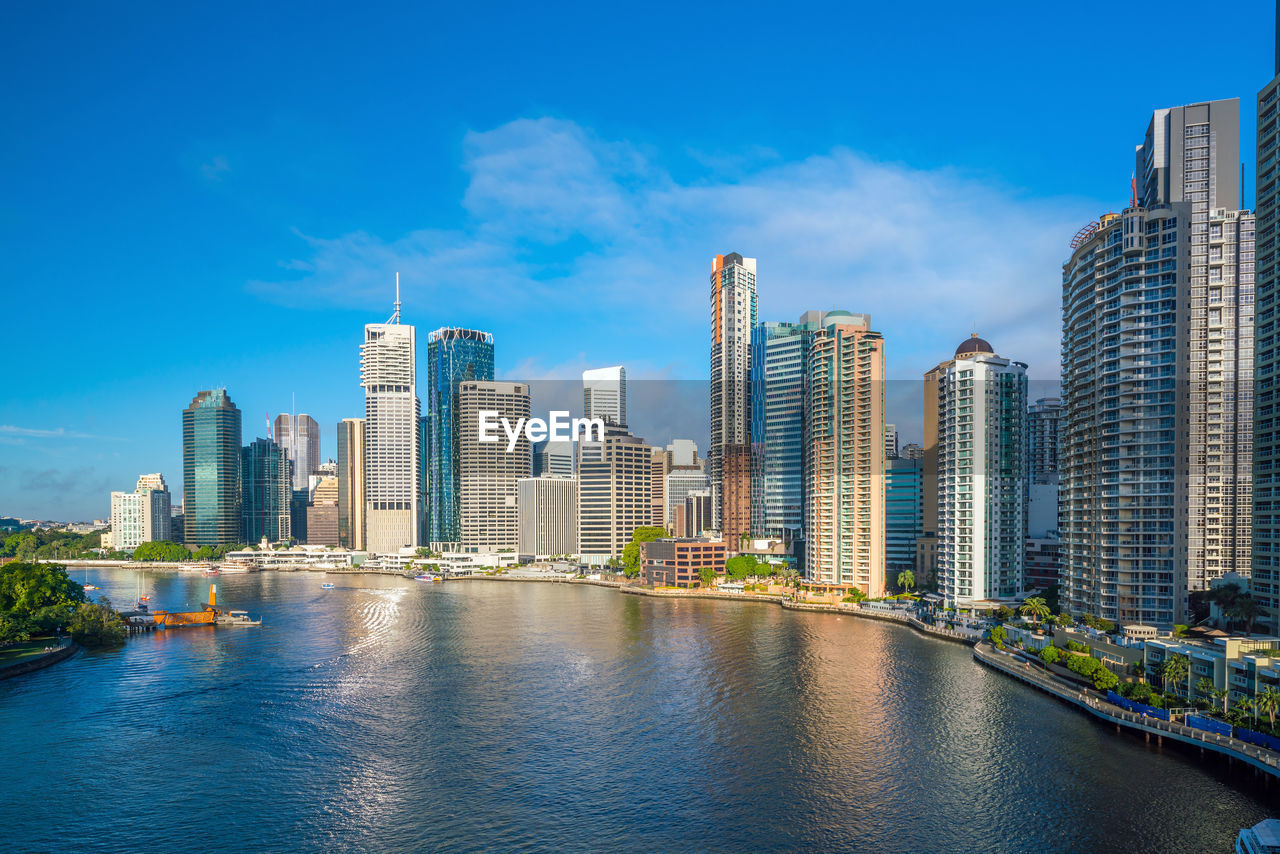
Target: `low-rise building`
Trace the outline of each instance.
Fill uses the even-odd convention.
[[[1163,663],[1172,655],[1182,655],[1188,659],[1188,673],[1185,685],[1178,686],[1177,693],[1193,699],[1204,695],[1199,688],[1201,679],[1211,680],[1214,690],[1228,690],[1231,704],[1245,698],[1255,698],[1259,692],[1268,688],[1280,689],[1280,638],[1227,636],[1204,641],[1194,641],[1170,637],[1145,641],[1144,669],[1149,678],[1158,674]]]
[[[647,585],[688,588],[695,588],[701,585],[700,573],[703,568],[712,568],[718,572],[722,570],[726,561],[726,546],[723,541],[700,537],[692,538],[665,538],[641,544],[641,582]]]

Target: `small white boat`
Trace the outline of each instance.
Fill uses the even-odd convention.
[[[322,583],[322,588],[327,590],[336,588],[334,584],[329,582]]]

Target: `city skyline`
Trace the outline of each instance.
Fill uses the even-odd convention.
[[[1034,54],[1069,41],[1074,59],[1062,70],[1031,62],[1034,74],[986,97],[992,114],[1017,127],[998,133],[959,101],[922,116],[903,109],[920,76],[863,94],[857,110],[840,98],[784,131],[764,122],[747,145],[696,130],[690,95],[675,99],[645,125],[569,85],[556,103],[516,97],[479,110],[454,109],[416,134],[433,160],[380,136],[313,134],[334,120],[309,94],[294,90],[284,109],[257,109],[215,134],[186,115],[135,151],[120,150],[136,131],[117,124],[123,117],[90,117],[106,134],[103,152],[78,162],[67,179],[107,200],[85,212],[48,173],[60,149],[42,135],[11,141],[10,184],[27,219],[7,221],[0,272],[11,283],[14,309],[36,311],[38,296],[54,290],[66,295],[67,320],[83,329],[81,345],[16,363],[24,373],[51,369],[66,388],[14,394],[0,405],[0,510],[38,517],[102,518],[104,493],[128,488],[139,471],[160,470],[176,483],[181,450],[172,437],[172,406],[199,389],[227,387],[247,415],[246,438],[262,412],[286,413],[291,392],[322,426],[324,459],[336,457],[336,422],[361,414],[360,390],[346,355],[365,323],[381,319],[395,269],[404,273],[406,317],[426,330],[452,325],[487,329],[501,342],[494,376],[511,381],[569,380],[598,365],[625,364],[633,384],[652,378],[706,381],[704,269],[708,253],[733,250],[761,259],[760,319],[786,321],[806,310],[842,308],[871,313],[885,336],[889,378],[911,380],[947,354],[936,345],[975,331],[1028,362],[1031,381],[1056,379],[1058,281],[1066,237],[1101,212],[1123,208],[1133,167],[1124,146],[1140,143],[1150,112],[1200,100],[1238,97],[1248,106],[1273,49],[1267,28],[1240,26],[1239,63],[1172,69],[1148,89],[1090,100],[1099,132],[1084,140],[1059,132],[1055,102],[1078,90],[1080,72],[1113,47],[1076,20],[1057,21]],[[98,358],[138,319],[178,329],[190,316],[216,320],[226,333],[187,354],[166,347],[162,366],[117,360],[104,372]],[[49,98],[84,105],[66,71],[48,74],[12,104],[15,121],[56,131],[62,123],[32,118]],[[396,183],[352,180],[381,158],[441,191],[425,209],[404,203]],[[982,40],[983,19],[941,7],[933,12],[950,30],[918,32],[919,46],[944,61],[958,32]],[[20,38],[51,25],[53,12],[24,10],[5,61],[30,70],[48,67]],[[118,191],[109,163],[122,156],[134,175],[144,162],[162,172],[138,194]],[[772,93],[752,101],[753,114],[777,116],[818,102],[825,91],[795,99]],[[660,319],[612,309],[656,287],[666,311]],[[697,66],[694,77],[724,84],[726,96],[744,95],[759,80],[724,81],[721,71]],[[265,44],[253,44],[247,56],[285,84],[301,79],[271,63]],[[258,316],[288,317],[302,336],[265,336]],[[971,40],[954,86],[997,61],[974,56]],[[1241,108],[1241,159],[1252,162],[1253,109]],[[162,50],[146,34],[116,34],[142,57]],[[787,54],[801,50],[797,30],[785,27],[772,44]],[[889,401],[889,414],[909,442],[920,435]],[[85,408],[83,397],[107,393],[119,406]],[[357,90],[373,85],[365,72],[343,66]],[[17,349],[34,351],[32,332],[18,328]],[[1143,25],[1174,36],[1173,16]],[[838,60],[850,74],[887,45],[865,57]],[[217,226],[197,242],[173,221],[193,230]],[[483,276],[492,299],[471,300]],[[545,193],[544,179],[578,191]],[[1253,205],[1252,169],[1245,180],[1246,208]],[[927,133],[939,121],[965,133]],[[901,280],[911,282],[916,299],[902,300]],[[168,71],[176,60],[162,53],[154,66]],[[85,44],[83,61],[106,48]],[[707,202],[723,196],[736,213]],[[106,63],[107,78],[126,72]]]

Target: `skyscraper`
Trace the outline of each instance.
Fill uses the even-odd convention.
[[[171,539],[171,498],[161,473],[140,475],[134,492],[112,492],[110,521],[114,549],[132,552],[142,542],[167,541]]]
[[[292,485],[292,464],[285,450],[271,440],[258,438],[242,449],[242,504],[242,539],[254,545],[264,538],[271,542],[285,541],[291,538],[294,492]]]
[[[357,418],[347,418],[339,422],[337,427],[338,445],[337,477],[338,481],[338,543],[343,547],[362,551],[365,547],[365,531],[366,493],[364,485],[365,467],[364,456],[365,420]]]
[[[576,478],[552,475],[519,479],[517,488],[518,540],[517,552],[521,560],[543,560],[558,556],[576,555],[578,550],[578,486]]]
[[[1280,161],[1280,40],[1278,40],[1273,79],[1257,93],[1256,183],[1256,287],[1257,291],[1254,448],[1252,562],[1251,592],[1265,610],[1264,623],[1272,633],[1280,630],[1280,410],[1275,381],[1280,374],[1280,337],[1277,324],[1277,306],[1280,301]]]
[[[297,414],[285,413],[277,416],[274,421],[274,440],[285,452],[292,465],[293,489],[298,490],[308,488],[310,475],[316,472],[323,460],[321,456],[321,433],[319,425],[314,418],[304,413]]]
[[[884,455],[886,459],[896,459],[898,456],[898,434],[896,426],[892,424],[886,424],[884,438]]]
[[[885,404],[885,362],[883,337],[870,329],[870,315],[834,311],[826,313],[822,329],[815,333],[809,359],[806,416],[806,499],[805,548],[807,577],[813,582],[847,588],[857,587],[869,597],[883,596],[885,585],[885,461],[883,453]]]
[[[802,538],[804,515],[804,388],[809,352],[814,332],[821,328],[822,312],[808,312],[796,323],[762,321],[754,325],[750,350],[751,362],[750,432],[751,440],[751,530],[754,536],[793,542]]]
[[[533,476],[554,475],[564,477],[572,477],[574,473],[574,452],[573,443],[568,441],[544,441],[533,447]]]
[[[494,348],[492,334],[480,331],[456,328],[440,328],[429,334],[427,355],[428,373],[428,477],[430,505],[426,513],[430,542],[457,543],[460,538],[459,518],[458,441],[457,402],[459,385],[465,381],[492,381],[494,377]]]
[[[620,428],[608,427],[603,441],[580,441],[578,471],[579,493],[579,554],[584,563],[603,566],[611,558],[621,558],[623,548],[631,539],[637,527],[650,525],[652,513],[652,448],[641,439]]]
[[[399,285],[393,316],[385,323],[366,325],[362,354],[361,384],[365,391],[365,437],[366,543],[372,553],[394,553],[403,547],[418,545],[418,422],[420,407],[416,392],[416,335],[414,326],[400,324]]]
[[[228,396],[226,389],[200,391],[183,413],[184,500],[184,541],[189,547],[215,546],[239,542],[241,526],[241,489],[240,485],[241,451],[241,413]]]
[[[1025,554],[1026,506],[1025,424],[1027,401],[1026,364],[998,357],[987,342],[975,335],[962,342],[938,382],[938,588],[949,604],[1013,597],[1022,592]]]
[[[894,583],[900,571],[909,570],[914,574],[916,558],[916,540],[922,530],[923,516],[922,461],[918,458],[888,458],[885,470],[885,563],[887,582]]]
[[[1041,398],[1028,407],[1027,446],[1027,465],[1028,477],[1031,482],[1059,475],[1060,424],[1062,408],[1060,398]]]
[[[756,259],[731,253],[713,258],[710,295],[712,328],[710,358],[710,405],[711,445],[708,455],[708,468],[712,486],[715,521],[732,548],[736,547],[738,538],[750,530],[750,441],[751,361],[750,342],[757,316]]]
[[[1061,431],[1061,483],[1062,585],[1067,608],[1121,622],[1167,626],[1187,620],[1189,594],[1228,570],[1248,573],[1251,514],[1251,444],[1247,427],[1252,418],[1253,217],[1235,210],[1238,106],[1234,101],[1217,101],[1155,112],[1138,155],[1135,203],[1120,215],[1108,214],[1078,233],[1063,274],[1063,409]]]
[[[457,403],[460,543],[463,551],[488,553],[516,549],[518,539],[517,482],[531,475],[531,446],[524,434],[520,434],[513,449],[508,450],[508,439],[500,426],[495,431],[498,441],[480,442],[480,412],[495,412],[494,420],[505,418],[513,425],[519,420],[529,418],[531,403],[529,386],[525,383],[464,381],[460,384]]]
[[[626,427],[627,422],[627,412],[626,373],[623,365],[603,368],[585,370],[582,375],[585,418],[601,418],[607,424]]]

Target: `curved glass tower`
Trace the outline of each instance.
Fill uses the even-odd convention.
[[[241,525],[241,414],[224,389],[200,391],[183,413],[184,499],[184,540],[189,547],[214,546],[239,542]]]
[[[427,352],[428,387],[427,444],[429,454],[427,480],[429,490],[426,526],[429,542],[456,542],[460,541],[458,446],[458,394],[460,384],[465,381],[494,381],[494,359],[493,336],[487,332],[456,328],[441,328],[429,333]]]

